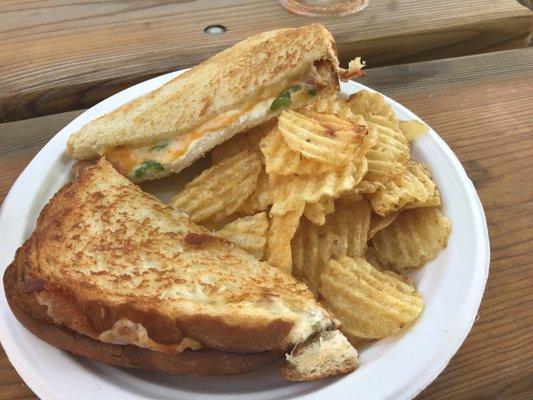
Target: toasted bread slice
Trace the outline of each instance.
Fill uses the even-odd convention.
[[[338,375],[346,374],[355,370],[359,363],[357,350],[352,346],[344,335],[338,330],[329,330],[321,333],[304,344],[297,346],[291,354],[287,354],[285,364],[280,368],[280,372],[283,377],[289,380],[296,381],[304,381],[315,380]]]
[[[192,223],[186,215],[172,209],[141,190],[117,172],[107,160],[103,159],[84,170],[77,180],[61,189],[41,212],[34,233],[17,252],[15,259],[26,293],[45,306],[54,322],[96,340],[122,344],[131,343],[157,351],[176,353],[188,348],[207,348],[235,352],[261,352],[269,350],[284,350],[335,324],[331,314],[319,305],[305,286],[286,274],[260,261],[226,240]]]
[[[119,171],[134,181],[152,179],[180,171],[214,147],[236,134],[273,118],[284,108],[300,107],[323,95],[334,95],[338,89],[338,74],[342,72],[339,68],[334,41],[329,31],[321,25],[314,24],[303,27],[277,30],[258,34],[214,56],[173,79],[161,87],[89,123],[70,137],[67,150],[76,159],[87,159],[105,155]],[[285,92],[289,93],[290,101],[284,100],[273,106],[274,101]]]
[[[269,351],[258,353],[238,353],[224,352],[210,349],[188,350],[173,354],[159,352],[131,345],[121,345],[101,342],[80,334],[64,326],[55,323],[47,313],[47,308],[37,302],[35,297],[24,293],[25,289],[18,273],[18,266],[14,263],[7,268],[4,277],[4,286],[8,303],[19,322],[35,335],[48,343],[77,355],[121,367],[155,370],[186,375],[231,375],[244,373],[264,366],[282,357],[283,352]]]

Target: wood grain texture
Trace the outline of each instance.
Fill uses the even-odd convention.
[[[492,259],[489,279],[476,323],[464,344],[445,370],[418,398],[422,400],[490,400],[529,400],[533,398],[533,268],[533,184],[533,111],[530,105],[533,101],[533,72],[530,67],[533,63],[533,48],[446,60],[372,69],[362,82],[388,94],[415,112],[432,126],[448,143],[460,159],[477,188],[486,212],[491,240]],[[0,125],[0,172],[0,201],[4,198],[7,189],[33,156],[51,136],[79,113],[79,111]],[[7,362],[4,355],[0,353],[0,398],[19,399],[34,398]]]
[[[255,33],[286,26],[297,26],[316,21],[324,23],[334,34],[337,40],[340,56],[344,61],[357,55],[362,56],[373,66],[458,56],[526,46],[533,29],[533,14],[514,0],[491,2],[484,0],[453,0],[442,2],[431,0],[373,0],[366,9],[354,15],[340,18],[311,18],[294,15],[282,8],[276,0],[172,1],[92,1],[36,0],[32,1],[3,1],[0,11],[0,121],[5,122],[87,107],[129,85],[162,73],[196,64],[217,52]],[[211,24],[222,24],[229,29],[223,36],[205,35],[204,28]]]
[[[46,117],[40,117],[28,120],[14,122],[10,123],[0,124],[0,202],[2,202],[9,189],[21,172],[42,147],[61,129],[82,112],[80,111],[75,111]]]
[[[492,251],[490,274],[477,322],[464,344],[445,371],[419,398],[424,399],[505,399],[524,400],[533,398],[533,241],[533,118],[532,101],[533,73],[529,67],[529,72],[506,78],[503,70],[501,76],[477,82],[459,83],[449,87],[429,87],[418,92],[400,93],[392,96],[424,119],[444,138],[460,159],[477,189],[486,212]],[[533,61],[533,49],[529,49],[529,66]]]
[[[0,399],[7,400],[22,400],[35,399],[37,398],[20,378],[16,372],[11,366],[3,349],[0,346]]]

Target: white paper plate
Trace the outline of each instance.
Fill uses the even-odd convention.
[[[446,144],[434,131],[414,142],[413,158],[428,164],[439,187],[443,203],[443,211],[451,219],[453,227],[447,249],[413,276],[424,298],[426,306],[421,317],[413,327],[402,334],[375,343],[361,351],[361,367],[355,372],[343,377],[308,383],[290,383],[278,377],[276,364],[242,376],[205,378],[175,376],[166,374],[122,369],[72,356],[36,338],[23,328],[11,313],[2,290],[0,297],[0,340],[11,362],[30,388],[42,399],[190,399],[260,399],[304,397],[330,399],[410,399],[428,385],[444,368],[464,340],[474,321],[488,276],[489,256],[489,242],[483,209],[473,186],[457,158]],[[73,163],[65,152],[66,139],[90,120],[158,87],[179,73],[175,72],[152,79],[125,90],[103,101],[82,114],[63,129],[40,151],[20,176],[5,199],[0,215],[0,267],[2,271],[12,260],[16,250],[31,233],[40,210],[52,195],[71,178],[70,168]],[[401,119],[417,118],[414,114],[394,101],[387,99]],[[345,95],[366,87],[349,81],[341,86]],[[160,183],[147,185],[148,189],[166,198]]]

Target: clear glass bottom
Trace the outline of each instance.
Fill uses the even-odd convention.
[[[365,8],[368,4],[370,0],[279,0],[280,4],[289,11],[299,15],[312,16],[342,16],[355,13]]]

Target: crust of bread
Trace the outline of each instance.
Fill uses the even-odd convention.
[[[344,335],[337,330],[323,332],[309,339],[306,342],[295,347],[291,353],[286,355],[286,360],[280,368],[278,373],[286,379],[293,381],[309,381],[323,379],[329,377],[346,374],[354,371],[359,366],[359,360],[357,352],[352,346]]]
[[[250,106],[250,101],[266,100],[272,96],[272,90],[276,91],[275,97],[298,79],[304,79],[314,64],[320,62],[329,62],[332,73],[332,80],[325,90],[337,88],[339,67],[334,40],[329,31],[319,23],[301,27],[282,29],[258,34],[214,56],[175,78],[159,88],[120,107],[112,112],[90,122],[69,138],[67,149],[74,159],[88,159],[103,156],[108,149],[127,144],[132,146],[159,142],[170,139],[176,139],[196,129],[206,122],[230,110],[241,110]],[[242,123],[232,124],[214,134],[200,136],[170,168],[175,172],[183,169],[211,149],[237,133],[266,121],[276,114],[268,112],[245,119]]]
[[[282,377],[290,381],[311,381],[323,379],[330,377],[348,374],[352,372],[357,368],[357,364],[354,363],[350,364],[342,364],[330,369],[324,370],[312,375],[303,374],[296,370],[293,366],[286,362],[280,367],[279,372]]]
[[[282,352],[269,351],[260,353],[238,353],[224,352],[210,349],[194,350],[186,350],[177,354],[161,353],[130,345],[119,345],[100,342],[75,332],[63,326],[54,323],[46,313],[46,308],[40,305],[33,296],[22,293],[22,288],[14,262],[6,270],[4,276],[4,284],[7,300],[14,314],[21,324],[36,336],[54,346],[83,357],[121,367],[154,370],[185,375],[207,376],[214,375],[233,375],[245,373],[269,364],[282,357]]]
[[[41,212],[34,233],[16,253],[14,263],[25,286],[39,281],[43,289],[31,294],[54,320],[83,335],[96,339],[122,317],[143,325],[150,339],[163,344],[175,344],[186,338],[200,341],[208,348],[232,352],[257,353],[269,350],[284,350],[318,331],[334,324],[331,314],[319,305],[304,285],[253,257],[225,240],[194,224],[186,217],[148,195],[115,171],[108,162],[103,159],[95,165],[87,168],[76,181],[62,188]],[[212,237],[212,241],[196,246],[189,245],[185,239],[191,232]],[[151,266],[146,266],[140,257],[149,253]],[[197,287],[201,288],[202,298],[190,297]],[[303,323],[307,330],[296,330]],[[97,235],[91,229],[101,229]],[[202,283],[207,278],[212,283]]]

